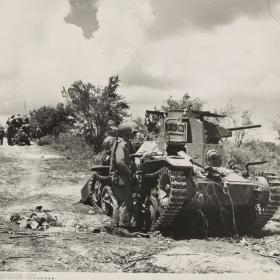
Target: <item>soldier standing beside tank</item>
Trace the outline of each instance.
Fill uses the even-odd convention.
[[[131,229],[132,225],[131,223],[134,212],[132,190],[132,163],[130,159],[130,154],[133,153],[132,146],[130,142],[130,138],[133,131],[133,127],[129,124],[121,124],[118,128],[118,139],[115,143],[112,154],[111,165],[111,172],[113,179],[113,185],[112,183],[113,192],[116,197],[118,201],[118,207],[114,209],[113,218],[113,225],[128,229]]]

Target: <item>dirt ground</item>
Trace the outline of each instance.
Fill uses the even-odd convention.
[[[97,210],[79,203],[81,186],[85,183],[90,173],[84,172],[72,172],[70,168],[66,168],[68,159],[51,152],[45,147],[40,147],[34,144],[30,147],[6,146],[0,146],[0,156],[1,160],[0,169],[0,271],[28,271],[41,272],[45,271],[68,272],[78,271],[89,272],[173,272],[196,273],[223,273],[280,272],[280,224],[276,219],[268,224],[260,237],[241,237],[235,238],[225,237],[193,238],[187,237],[180,240],[176,240],[156,234],[151,235],[150,238],[138,237],[128,238],[95,231],[103,225],[110,222],[109,218],[101,214]],[[53,216],[56,216],[62,226],[52,227],[44,231],[21,229],[10,221],[11,214],[18,212],[30,214],[39,204]]]

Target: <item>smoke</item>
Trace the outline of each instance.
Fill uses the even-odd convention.
[[[83,32],[83,36],[88,39],[89,39],[93,37],[93,33],[99,29],[99,23],[97,17],[98,7],[97,9],[98,0],[68,0],[70,5],[70,10],[68,14],[64,17],[65,22],[71,24],[75,25],[81,28]]]

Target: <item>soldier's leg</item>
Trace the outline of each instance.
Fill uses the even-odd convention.
[[[132,221],[133,209],[133,203],[132,194],[131,185],[126,183],[122,188],[123,202],[120,207],[120,218],[119,225],[123,227],[128,227],[130,228],[132,226],[131,221]]]
[[[123,186],[112,186],[112,189],[113,193],[117,200],[118,204],[118,206],[114,209],[113,210],[113,218],[112,222],[114,226],[119,226],[120,220],[120,209],[122,205],[124,200],[123,195],[123,189],[122,191]]]

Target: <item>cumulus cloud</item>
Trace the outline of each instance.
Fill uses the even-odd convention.
[[[172,77],[168,77],[167,73],[161,73],[152,67],[150,63],[145,59],[145,56],[149,57],[148,54],[144,55],[134,54],[129,61],[123,68],[120,72],[120,76],[124,85],[128,87],[145,87],[155,89],[171,89],[178,86],[177,79],[173,79]]]
[[[149,28],[149,35],[154,38],[178,35],[187,30],[193,29],[210,30],[216,27],[229,24],[240,17],[257,17],[268,13],[268,9],[266,0],[232,0],[228,1],[222,0],[172,0],[174,1],[166,0],[150,0],[150,4],[153,10],[154,18],[152,23]],[[277,0],[269,0],[270,2],[271,8],[273,8],[277,2]]]
[[[62,86],[68,87],[74,81],[79,79],[96,84],[105,84],[110,75],[120,74],[122,84],[120,91],[130,103],[133,113],[142,116],[145,109],[161,105],[170,95],[180,98],[186,91],[195,97],[200,97],[207,101],[207,107],[220,107],[226,104],[229,99],[241,100],[244,106],[256,105],[256,112],[262,119],[269,118],[279,108],[280,44],[280,30],[276,23],[269,15],[265,2],[261,0],[168,0],[144,0],[138,1],[124,0],[120,1],[112,0],[82,0],[78,1],[60,0],[47,1],[43,0],[1,0],[0,19],[1,42],[0,47],[0,114],[24,113],[24,99],[29,110],[43,105],[53,105],[62,100],[60,92]],[[274,16],[280,19],[280,5],[276,5],[278,0],[270,0]],[[88,38],[94,33],[92,40],[85,39],[77,25],[82,28]],[[66,14],[69,20],[74,24],[66,24],[64,18]],[[90,7],[88,12],[85,6]],[[71,9],[69,14],[69,2]]]
[[[81,28],[83,32],[83,36],[88,39],[92,37],[94,32],[98,30],[99,26],[99,23],[97,17],[98,7],[97,9],[98,0],[69,0],[70,7],[70,11],[69,12],[64,18],[65,22],[68,23],[73,24]]]

